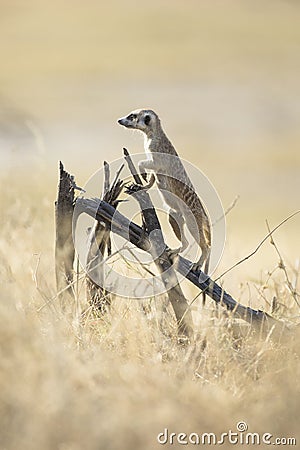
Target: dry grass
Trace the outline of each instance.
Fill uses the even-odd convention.
[[[56,163],[61,158],[81,187],[104,159],[118,159],[124,145],[134,152],[141,152],[142,139],[119,128],[115,120],[133,108],[149,105],[160,113],[166,130],[181,155],[206,173],[218,191],[225,208],[239,194],[241,199],[228,217],[226,249],[219,268],[220,273],[252,250],[267,232],[265,218],[272,226],[299,208],[299,86],[300,8],[298,2],[277,0],[179,1],[88,1],[2,0],[0,7],[0,147],[0,271],[1,289],[0,318],[0,448],[4,450],[158,449],[156,437],[166,427],[171,432],[224,432],[236,429],[237,421],[246,420],[250,432],[268,432],[276,436],[299,437],[300,389],[298,336],[291,342],[274,343],[271,337],[259,339],[246,332],[241,339],[222,316],[211,318],[212,307],[194,316],[199,336],[194,345],[186,349],[177,345],[172,315],[165,315],[162,328],[156,313],[144,315],[137,301],[114,300],[111,313],[102,319],[91,316],[84,322],[78,321],[79,307],[84,305],[82,289],[79,301],[63,314],[55,297],[54,268],[54,202],[57,182]],[[286,277],[272,245],[266,243],[257,255],[224,278],[224,286],[239,301],[271,312],[295,324],[299,323],[299,309],[286,283]],[[299,290],[299,220],[299,216],[279,230],[274,237],[286,264],[289,277]],[[198,290],[183,286],[191,300]]]
[[[51,225],[52,205],[46,185],[37,193],[34,189],[34,180],[12,186],[2,178],[1,209],[6,213],[2,217],[0,242],[2,291],[1,296],[1,371],[1,449],[108,449],[157,448],[156,435],[166,427],[172,432],[211,432],[220,433],[235,428],[237,420],[245,420],[249,425],[249,431],[269,432],[276,436],[297,436],[299,407],[299,360],[295,350],[299,341],[274,344],[270,338],[259,339],[246,332],[242,338],[232,331],[223,317],[210,319],[207,314],[198,316],[199,337],[194,345],[187,349],[178,346],[174,333],[174,324],[170,315],[166,317],[163,334],[155,316],[144,316],[137,301],[114,300],[111,313],[101,320],[91,316],[80,324],[77,308],[73,305],[63,314],[56,299],[43,307],[55,294],[53,278],[53,225]],[[281,304],[276,314],[292,317],[300,314],[291,295],[282,282],[280,273],[274,272],[266,286],[258,285],[261,290],[276,296]],[[203,335],[207,338],[207,346],[203,346]]]

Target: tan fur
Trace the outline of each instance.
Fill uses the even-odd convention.
[[[170,209],[169,214],[169,221],[178,239],[181,240],[182,246],[176,251],[182,251],[187,248],[188,243],[184,235],[184,224],[185,222],[190,232],[200,247],[202,252],[200,259],[194,265],[194,269],[199,270],[205,262],[205,271],[208,271],[211,242],[211,229],[209,219],[201,202],[175,149],[163,131],[159,117],[154,111],[146,109],[141,109],[132,112],[127,116],[119,120],[118,123],[128,128],[132,128],[142,131],[145,137],[145,151],[151,155],[150,159],[139,162],[139,168],[140,172],[153,171],[156,177],[157,185]],[[197,229],[191,225],[191,220],[188,220],[188,214],[189,211],[193,214]],[[181,199],[187,207],[183,209]],[[169,192],[175,195],[168,195]]]

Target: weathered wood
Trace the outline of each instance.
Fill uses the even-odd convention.
[[[236,301],[236,300],[208,276],[201,271],[197,272],[190,270],[192,263],[188,260],[180,256],[177,268],[178,272],[182,274],[191,282],[213,299],[217,303],[224,307],[233,314],[233,316],[244,320],[256,328],[265,332],[269,332],[274,325],[278,326],[276,332],[282,330],[285,326],[285,324],[275,319],[267,313],[261,310],[256,310],[245,306]]]
[[[103,275],[102,264],[108,244],[110,238],[109,233],[109,226],[110,225],[96,221],[91,229],[89,237],[87,258],[86,265],[86,272],[87,276],[86,281],[86,291],[88,303],[92,306],[93,309],[102,314],[106,312],[107,308],[111,302],[110,296],[103,287]],[[102,197],[108,192],[109,186],[109,180],[110,176],[109,167],[104,161],[104,181]],[[95,278],[99,282],[95,283]]]
[[[95,198],[90,199],[82,198],[78,198],[76,201],[76,207],[75,212],[76,216],[74,219],[76,222],[80,214],[85,213],[99,221],[102,221],[108,223],[115,233],[132,243],[139,248],[148,252],[149,252],[151,246],[151,242],[147,233],[138,225],[131,221],[118,211],[114,207],[103,200]]]
[[[188,271],[192,266],[192,262],[180,256],[176,265],[176,270],[187,278],[191,282],[201,290],[206,290],[208,295],[217,303],[224,307],[231,313],[233,317],[243,319],[258,330],[267,333],[275,326],[276,330],[276,335],[280,336],[283,331],[287,332],[287,328],[284,322],[278,321],[264,311],[252,309],[241,304],[237,301],[209,277],[201,271],[196,272],[192,270]],[[151,248],[151,240],[148,234],[144,229],[128,219],[105,202],[98,199],[78,199],[77,203],[78,213],[86,213],[99,221],[103,221],[111,224],[115,233],[127,240],[139,248],[149,253]]]
[[[95,221],[90,233],[89,239],[87,261],[87,278],[86,282],[87,296],[88,300],[92,307],[102,314],[106,312],[111,303],[111,294],[104,289],[103,268],[102,264],[105,254],[110,255],[111,251],[110,228],[110,224],[106,222],[101,222]],[[118,203],[118,199],[123,187],[123,182],[119,180],[120,168],[112,184],[110,186],[110,173],[109,164],[104,160],[104,181],[102,197],[105,200],[114,207],[116,207]],[[96,284],[94,280],[98,281]]]
[[[102,265],[106,252],[108,255],[109,243],[110,239],[109,232],[109,225],[97,222],[93,226],[90,232],[88,247],[88,252],[86,266],[86,291],[88,303],[98,312],[102,314],[106,312],[111,303],[111,297],[104,287],[104,283]],[[96,284],[94,280],[98,280]]]
[[[135,191],[134,197],[139,203],[143,219],[144,227],[151,238],[151,243],[150,252],[154,262],[159,272],[167,293],[169,300],[172,305],[177,321],[179,334],[187,337],[191,339],[193,336],[193,324],[192,315],[188,303],[178,282],[176,274],[167,252],[167,247],[164,241],[160,223],[150,197],[147,191],[139,188],[142,186],[141,176],[139,176],[128,151],[124,149],[125,159],[136,183],[133,187]],[[130,187],[127,191],[132,194]]]
[[[72,222],[74,207],[74,192],[75,188],[74,177],[64,170],[62,162],[59,163],[59,177],[58,196],[55,205],[56,227],[55,258],[55,263],[56,281],[57,289],[62,306],[64,306],[65,300],[65,294],[74,297],[74,293],[71,287],[73,280],[73,266],[75,251],[72,236]]]

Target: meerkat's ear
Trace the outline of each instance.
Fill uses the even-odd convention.
[[[149,125],[149,124],[151,120],[151,116],[149,115],[145,115],[144,121],[145,125]]]

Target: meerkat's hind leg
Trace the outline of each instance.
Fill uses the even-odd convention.
[[[192,270],[197,271],[201,270],[205,262],[204,270],[206,274],[208,271],[208,267],[210,258],[211,248],[211,234],[209,225],[208,220],[202,220],[206,218],[202,216],[198,218],[198,230],[193,229],[188,221],[187,222],[188,228],[201,250],[201,255],[198,261],[193,264]]]
[[[210,247],[206,244],[201,246],[202,253],[200,258],[197,262],[192,265],[192,270],[197,272],[200,271],[204,263],[205,263],[204,270],[201,275],[201,280],[199,275],[199,281],[203,282],[207,280],[205,279],[208,278],[208,274],[210,258]],[[202,305],[205,306],[206,300],[206,293],[208,288],[206,288],[202,293]]]
[[[175,249],[170,249],[168,253],[172,261],[180,252],[182,252],[188,247],[189,243],[184,234],[184,228],[185,220],[182,214],[176,210],[174,209],[170,209],[168,219],[171,226],[178,240],[181,241],[181,246]]]
[[[205,262],[205,272],[209,271],[208,270],[208,266],[210,255],[210,248],[207,244],[203,245],[200,244],[201,250],[202,252],[201,256],[198,261],[193,264],[192,269],[192,270],[197,271],[201,270],[202,267]]]

